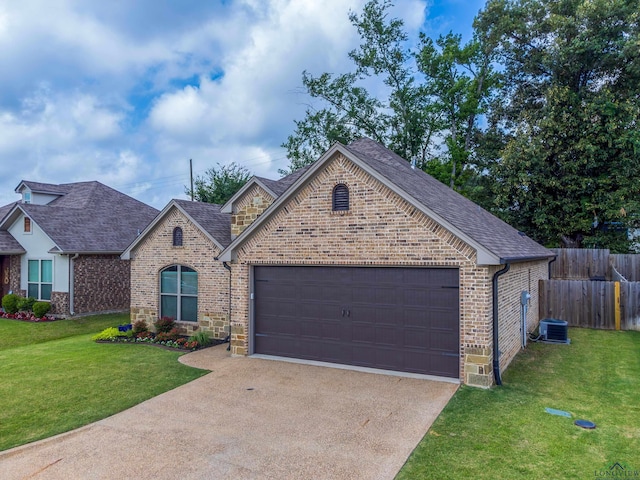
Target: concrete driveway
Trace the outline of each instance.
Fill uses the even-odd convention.
[[[0,453],[0,477],[4,479],[306,479],[392,479],[457,388],[456,384],[252,358],[230,358],[224,345],[182,356],[184,364],[210,369],[212,373],[113,416],[74,431]]]

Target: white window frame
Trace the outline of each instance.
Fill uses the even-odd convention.
[[[53,259],[28,259],[27,262],[27,297],[29,297],[30,290],[29,287],[31,285],[37,285],[38,292],[37,297],[33,297],[40,301],[51,301],[51,298],[46,299],[42,297],[42,285],[51,285],[51,295],[53,292],[53,279],[55,278],[54,273],[54,263]],[[42,281],[42,262],[51,262],[51,282],[46,282]],[[29,277],[30,269],[30,262],[38,262],[38,281],[30,281]]]

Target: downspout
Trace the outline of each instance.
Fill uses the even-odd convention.
[[[232,281],[231,272],[231,267],[225,262],[221,262],[223,263],[223,267],[229,271],[229,291],[228,296],[229,300],[228,311],[229,318],[228,323],[229,327],[227,340],[229,344],[227,350],[230,351],[231,343],[231,311],[232,305],[231,286],[232,288],[231,279]]]
[[[548,263],[548,279],[551,279],[552,277],[551,271],[552,269],[551,264],[557,260],[557,256],[556,254]]]
[[[69,312],[72,317],[75,314],[74,309],[74,284],[75,280],[74,267],[74,260],[79,257],[79,253],[77,253],[72,256],[69,256]]]
[[[510,264],[506,263],[505,267],[494,274],[492,279],[493,287],[493,362],[493,372],[496,385],[502,385],[500,374],[499,355],[500,357],[499,346],[498,317],[498,277],[508,272],[510,268]]]

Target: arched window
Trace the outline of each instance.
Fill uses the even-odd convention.
[[[169,317],[179,321],[188,321],[197,322],[197,316],[198,275],[196,271],[188,267],[180,265],[176,265],[165,268],[160,274],[160,317]]]
[[[175,227],[173,231],[173,246],[182,246],[183,244],[183,232],[181,228],[182,227]]]
[[[349,211],[349,192],[348,187],[344,184],[339,184],[334,187],[332,197],[332,211]]]

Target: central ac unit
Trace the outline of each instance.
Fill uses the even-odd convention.
[[[540,321],[539,330],[540,335],[543,341],[558,343],[570,343],[568,336],[568,322],[563,320],[553,319],[544,319]]]

